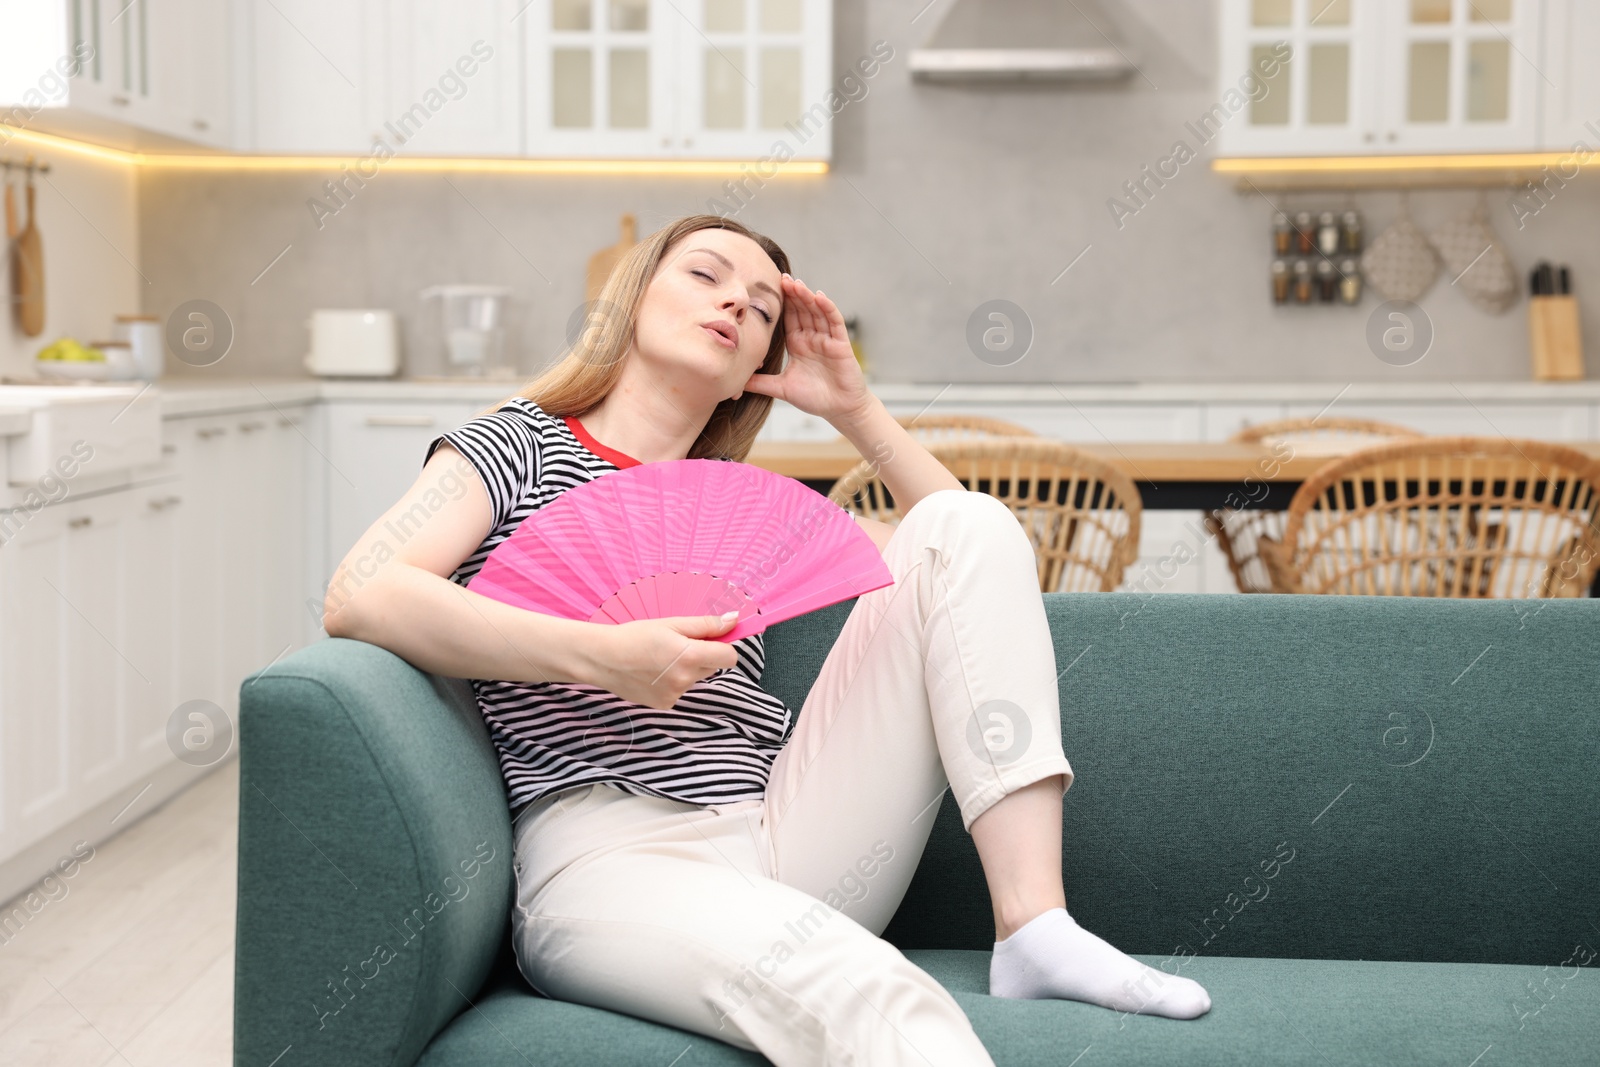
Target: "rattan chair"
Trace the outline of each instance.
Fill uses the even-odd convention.
[[[1300,417],[1268,421],[1244,427],[1229,438],[1234,442],[1260,443],[1277,440],[1314,440],[1377,439],[1420,436],[1418,431],[1401,425],[1371,419],[1319,416],[1312,418]]]
[[[1282,539],[1263,538],[1259,547],[1279,592],[1494,598],[1582,596],[1600,564],[1600,532],[1596,528],[1600,462],[1566,446],[1540,441],[1493,438],[1422,438],[1374,446],[1329,462],[1302,485],[1290,503]]]
[[[1273,592],[1271,577],[1259,553],[1259,540],[1264,536],[1282,538],[1286,513],[1271,509],[1223,509],[1211,510],[1204,515],[1204,522],[1223,552],[1238,589],[1245,593]],[[1303,442],[1315,450],[1343,442],[1377,443],[1386,439],[1420,437],[1417,431],[1395,424],[1374,420],[1320,416],[1315,418],[1294,418],[1270,421],[1243,428],[1229,439],[1233,442],[1283,445],[1292,450]]]
[[[1124,569],[1137,558],[1143,504],[1133,481],[1122,471],[1065,443],[1032,435],[930,443],[926,448],[971,491],[984,492],[1000,499],[1017,515],[1036,551],[1041,592],[1110,591],[1121,585]],[[834,484],[828,498],[848,511],[894,525],[902,518],[874,463],[864,460]]]

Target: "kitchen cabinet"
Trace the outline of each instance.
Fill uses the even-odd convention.
[[[21,105],[29,114],[26,125],[69,135],[126,142],[170,144],[173,140],[222,147],[230,145],[229,110],[232,96],[231,7],[223,0],[63,0],[59,3],[29,5],[8,25],[7,76],[0,80],[0,105]],[[50,90],[45,78],[72,72],[72,56],[84,57],[80,68],[66,80],[65,92]],[[133,136],[142,133],[159,135],[155,139]]]
[[[172,756],[165,746],[166,719],[173,707],[174,651],[172,624],[179,610],[174,581],[178,561],[169,513],[158,502],[171,494],[166,487],[146,487],[66,499],[34,513],[0,556],[0,631],[0,706],[0,860],[51,829],[101,804]]]
[[[1591,0],[1546,0],[1541,62],[1548,81],[1541,80],[1543,93],[1541,145],[1549,151],[1568,151],[1581,142],[1589,152],[1600,150],[1600,66],[1591,61],[1596,45],[1600,45],[1600,5]]]
[[[1252,67],[1274,72],[1242,107],[1228,107],[1213,124],[1218,155],[1415,154],[1535,150],[1542,144],[1539,114],[1543,95],[1552,91],[1541,68],[1547,0],[1226,0],[1221,10],[1219,91],[1226,96]]]
[[[126,5],[106,0],[69,0],[63,7],[69,20],[69,47],[89,56],[69,87],[69,104],[74,108],[142,128],[152,128],[158,123],[162,102],[160,94],[152,92],[149,2]]]
[[[0,833],[6,855],[28,842],[35,827],[63,821],[70,803],[69,738],[69,706],[65,686],[67,605],[60,590],[65,583],[66,514],[64,509],[46,507],[26,518],[26,525],[9,537],[0,556],[0,657],[0,698],[6,713],[0,716],[0,801],[3,805]],[[7,516],[10,525],[21,516]]]
[[[236,713],[240,680],[280,658],[307,640],[303,611],[308,561],[306,469],[308,405],[166,420],[169,440],[175,445],[182,478],[175,537],[186,565],[176,581],[183,610],[177,625],[179,700],[211,699],[231,715]]]
[[[365,531],[409,489],[421,471],[427,446],[433,438],[459,425],[489,405],[465,401],[443,402],[415,401],[411,402],[332,402],[327,405],[327,525],[324,588],[333,571]]]
[[[528,154],[548,157],[826,159],[831,155],[831,112],[825,103],[831,68],[832,14],[829,0],[709,0],[696,4],[678,4],[668,0],[532,0],[525,11]]]
[[[246,0],[242,12],[250,59],[248,114],[250,127],[238,138],[240,148],[264,153],[370,153],[374,137],[390,117],[383,108],[392,28],[383,5],[374,0],[347,0],[333,5],[316,0]]]
[[[519,155],[523,150],[522,82],[519,4],[513,0],[457,0],[447,5],[434,0],[395,0],[387,17],[390,40],[385,140],[397,148],[394,130],[405,138],[405,151],[431,155]]]
[[[185,780],[167,738],[168,719],[187,700],[210,700],[236,722],[242,680],[311,639],[304,609],[309,539],[307,469],[309,404],[164,420],[163,460],[130,485],[63,498],[32,513],[0,517],[9,535],[0,549],[0,873],[8,885],[14,882],[4,862],[106,805],[156,783],[169,792]],[[110,816],[72,833],[106,835]]]
[[[168,110],[167,133],[215,148],[233,148],[233,109],[235,93],[234,32],[235,5],[229,0],[167,0],[160,34],[156,37],[155,77],[174,79],[176,104]]]
[[[1395,423],[1431,435],[1501,436],[1558,441],[1587,440],[1595,438],[1593,408],[1583,404],[1556,405],[1474,402],[1462,401],[1457,403],[1416,404],[1356,402],[1339,404],[1336,411],[1343,417],[1364,418]],[[1289,404],[1287,417],[1315,417],[1320,406]]]

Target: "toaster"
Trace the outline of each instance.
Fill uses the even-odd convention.
[[[310,331],[310,351],[305,358],[305,366],[311,374],[321,376],[387,377],[397,374],[399,367],[396,322],[393,311],[386,309],[321,309],[313,311],[306,325]]]

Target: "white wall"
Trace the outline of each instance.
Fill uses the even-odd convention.
[[[33,375],[33,354],[59,337],[70,336],[85,343],[110,339],[115,314],[139,312],[147,284],[139,269],[141,253],[138,229],[137,177],[132,166],[89,158],[67,151],[27,144],[19,137],[0,150],[0,158],[20,160],[30,152],[52,165],[49,174],[36,176],[37,211],[45,268],[46,319],[43,334],[32,338],[22,335],[9,309],[0,328],[0,375]],[[0,265],[0,291],[11,294],[11,258],[8,253]],[[19,172],[12,172],[20,222],[25,215],[25,201]]]

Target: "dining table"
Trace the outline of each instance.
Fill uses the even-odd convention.
[[[1186,441],[1142,442],[1070,442],[1075,447],[1123,471],[1134,481],[1146,510],[1208,510],[1224,508],[1286,510],[1299,486],[1330,460],[1373,444],[1370,439],[1338,438],[1304,438],[1269,443]],[[826,496],[838,480],[864,458],[848,440],[842,437],[819,441],[757,440],[745,462],[794,478]],[[1594,458],[1600,458],[1600,440],[1559,442]],[[1588,595],[1600,597],[1600,575],[1598,571]]]
[[[1299,486],[1329,460],[1373,444],[1369,439],[1306,439],[1281,441],[1277,444],[1192,441],[1138,442],[1071,442],[1072,446],[1123,471],[1136,483],[1145,510],[1203,510],[1232,507],[1285,510]],[[848,440],[841,437],[830,441],[757,440],[745,462],[794,478],[826,496],[834,483],[864,458]],[[1592,457],[1600,458],[1600,441],[1560,442]]]

